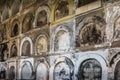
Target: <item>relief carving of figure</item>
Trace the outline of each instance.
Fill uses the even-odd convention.
[[[104,32],[103,27],[104,29],[103,23],[101,21],[99,22],[100,21],[96,19],[98,18],[95,17],[88,19],[84,24],[82,29],[81,30],[79,34],[81,35],[79,35],[81,46],[84,45],[88,46],[89,45],[99,44],[103,42],[104,40]]]

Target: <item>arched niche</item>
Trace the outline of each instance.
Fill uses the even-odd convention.
[[[1,80],[5,80],[7,76],[6,73],[6,68],[2,66],[0,70],[0,78]]]
[[[63,57],[57,61],[54,67],[53,74],[53,80],[73,80],[74,68],[74,66],[72,62],[69,58]]]
[[[9,70],[9,78],[10,80],[14,80],[16,76],[15,71],[15,67],[13,66],[11,66]]]
[[[14,15],[18,13],[20,8],[20,4],[21,4],[20,0],[14,0],[14,1],[11,8],[12,8],[12,15]]]
[[[14,44],[11,46],[11,53],[10,57],[13,58],[11,57],[16,57],[18,52],[17,46]]]
[[[4,9],[2,13],[2,21],[3,21],[9,18],[9,8],[8,7],[4,7]]]
[[[19,24],[18,20],[14,20],[11,27],[11,37],[14,37],[18,35],[19,33]]]
[[[31,38],[27,37],[26,37],[22,39],[20,46],[20,56],[31,56],[33,52],[33,44]]]
[[[27,80],[25,79],[30,80],[31,80],[33,75],[33,68],[31,63],[27,61],[25,61],[22,66],[21,71],[21,79]]]
[[[49,23],[50,21],[50,10],[48,6],[40,6],[36,11],[35,15],[34,26],[36,27],[40,27],[45,25]]]
[[[7,59],[9,55],[8,52],[8,45],[6,44],[4,44],[0,47],[2,47],[1,52],[1,56],[0,54],[1,60],[2,61],[8,60]]]
[[[80,7],[93,2],[98,1],[96,0],[78,0],[78,7]]]
[[[74,45],[74,37],[73,39],[74,35],[73,37],[73,32],[71,28],[66,24],[62,24],[64,25],[61,25],[55,28],[53,32],[52,31],[51,40],[52,38],[51,45],[51,51],[56,51],[57,52],[62,51],[60,52],[64,51],[67,51],[72,50],[72,49]]]
[[[37,20],[37,26],[42,26],[46,24],[47,24],[47,14],[45,10],[44,10],[40,12],[39,12]]]
[[[29,41],[25,41],[22,46],[22,56],[30,56],[31,52],[30,54],[30,42]]]
[[[80,30],[78,32],[78,36],[79,40],[78,38],[79,42],[77,43],[80,43],[80,46],[88,46],[92,45],[99,44],[103,43],[105,40],[105,27],[106,29],[105,24],[104,18],[103,20],[101,17],[97,16],[91,16],[93,17],[88,17],[83,20],[79,25],[78,29],[76,30]]]
[[[63,31],[65,30],[61,30],[56,34],[55,41],[55,45],[54,43],[55,47],[55,51],[65,51],[69,49],[70,47],[70,37],[69,32]]]
[[[45,63],[41,62],[37,67],[36,72],[36,80],[48,80],[49,79],[48,76],[49,75],[48,72],[48,67]]]
[[[78,75],[78,80],[102,80],[102,69],[101,65],[97,60],[93,59],[88,59],[90,60],[85,60],[81,65],[79,68],[78,74],[77,77]]]
[[[77,64],[75,68],[75,75],[74,79],[77,80],[81,80],[80,76],[83,75],[81,71],[83,71],[81,69],[82,65],[84,68],[84,64],[86,67],[87,63],[88,63],[88,64],[92,62],[92,65],[99,65],[98,68],[102,67],[101,68],[101,73],[100,71],[101,75],[101,79],[100,80],[107,80],[108,78],[108,73],[107,68],[108,70],[108,65],[109,61],[108,63],[107,59],[103,58],[102,56],[95,53],[84,53],[78,57],[78,59],[75,64]],[[96,75],[97,71],[98,70],[96,68],[98,67],[95,68],[93,69],[96,69],[95,72]],[[88,75],[89,77],[92,73],[89,75]],[[91,79],[91,80],[95,80],[93,79],[95,78]],[[83,78],[82,80],[84,80]],[[100,79],[96,79],[98,80]],[[99,74],[99,71],[98,72]]]
[[[68,15],[69,15],[69,4],[68,0],[59,0],[59,1],[55,7],[54,16],[55,16],[55,20],[62,18]]]
[[[23,20],[22,25],[22,33],[24,33],[32,29],[33,16],[31,13],[27,13],[29,14],[26,14]]]
[[[48,44],[49,46],[48,41],[48,37],[46,35],[42,34],[40,35],[39,35],[36,41],[36,53],[39,54],[42,52],[47,52],[48,50]]]

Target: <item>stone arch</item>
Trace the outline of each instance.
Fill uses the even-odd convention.
[[[16,77],[16,71],[14,66],[11,66],[9,70],[9,78],[10,80],[14,80]]]
[[[8,7],[4,7],[4,9],[2,13],[2,21],[3,21],[9,18],[9,8]]]
[[[25,15],[22,22],[22,33],[24,33],[32,29],[32,25],[33,19],[34,18],[32,14],[33,13],[29,13]]]
[[[7,73],[6,69],[7,70],[5,66],[2,65],[0,71],[0,79],[4,79],[2,80],[6,79],[7,75],[6,73]]]
[[[101,80],[107,80],[108,75],[107,70],[107,63],[103,57],[97,54],[91,54],[93,53],[89,54],[91,53],[87,53],[85,54],[78,57],[81,57],[77,60],[76,64],[77,64],[75,68],[75,75],[74,79],[76,80],[80,80],[78,79],[79,71],[81,69],[79,69],[81,65],[82,65],[84,61],[94,59],[95,61],[96,59],[98,63],[100,63],[102,71],[100,72],[102,72],[101,75]],[[86,55],[87,55],[87,56],[86,57]]]
[[[54,80],[59,80],[57,79],[62,80],[60,79],[64,80],[63,79],[69,80],[73,80],[74,68],[74,64],[73,63],[69,58],[65,57],[60,57],[62,58],[57,59],[54,65],[52,66],[50,72],[51,70],[51,78],[49,79]],[[59,67],[58,68],[58,66],[59,66]]]
[[[69,50],[72,49],[73,46],[73,39],[72,38],[73,37],[73,31],[70,28],[69,29],[67,25],[61,25],[56,28],[55,31],[52,33],[52,46],[51,47],[52,47],[52,51],[67,51]],[[58,40],[59,40],[60,43],[63,43],[64,40],[64,45],[61,44],[60,45],[58,44]],[[61,39],[57,39],[58,36],[58,33],[62,35],[59,35],[59,37],[61,37]],[[62,38],[63,36],[64,38]],[[56,45],[57,43],[58,45]],[[63,32],[63,35],[62,32]],[[64,34],[64,33],[66,33]],[[64,39],[62,40],[62,39]],[[67,42],[65,43],[65,42]],[[59,46],[57,47],[57,46]],[[61,31],[62,31],[62,32]],[[66,39],[66,40],[65,40]],[[61,40],[61,41],[60,40]],[[67,41],[66,40],[67,40]],[[62,48],[63,47],[63,48]]]
[[[19,21],[15,19],[12,23],[11,30],[11,37],[14,37],[18,35],[19,33],[19,28],[20,30],[19,25]]]
[[[113,68],[112,71],[113,76],[114,80],[119,80],[120,79],[119,76],[120,75],[119,68],[120,64],[119,66],[120,60],[120,52],[119,52],[114,55],[113,56],[110,61],[110,66]]]
[[[54,12],[55,20],[56,20],[64,17],[68,15],[69,15],[69,4],[68,0],[62,0],[58,1],[57,6],[56,4]],[[64,7],[63,8],[63,6],[64,6]]]
[[[50,22],[50,8],[47,6],[41,6],[36,10],[34,22],[34,27],[41,26],[42,26]],[[40,14],[41,14],[41,15],[44,19],[44,21],[40,20],[41,25],[38,24],[38,21],[37,21]],[[42,15],[42,10],[44,14],[45,13],[47,15]]]
[[[48,62],[44,59],[46,58],[42,58],[39,60],[38,61],[36,68],[36,80],[42,79],[43,80],[48,80],[49,78],[49,67]]]
[[[24,61],[21,66],[21,72],[20,70],[21,74],[20,72],[21,76],[20,75],[21,79],[32,79],[33,77],[33,69],[32,64],[28,61]]]
[[[7,43],[6,43],[2,45],[1,56],[1,61],[3,61],[7,60],[7,59],[9,56],[8,51],[8,47]]]
[[[20,4],[21,4],[20,0],[15,0],[12,5],[11,10],[12,8],[12,15],[14,15],[18,13],[20,8]]]
[[[84,18],[79,24],[77,28],[76,34],[77,34],[78,41],[77,41],[80,45],[81,46],[85,46],[99,44],[104,42],[105,40],[105,27],[106,29],[105,24],[106,24],[104,20],[105,19],[100,18],[102,17],[96,16],[92,16],[90,17]]]
[[[93,59],[89,59],[84,61],[83,62],[79,68],[78,75],[77,74],[78,80],[84,80],[89,79],[87,80],[91,79],[89,80],[94,79],[101,80],[102,76],[102,70],[101,65],[97,60]],[[89,71],[88,72],[88,70],[89,70]]]
[[[42,33],[37,37],[35,45],[36,50],[35,50],[37,55],[38,54],[41,53],[39,54],[44,53],[48,51],[49,51],[49,39],[48,41],[49,38],[47,34],[46,33]],[[39,49],[39,50],[38,51],[38,49]]]
[[[27,41],[30,43],[30,55],[32,55],[33,51],[33,44],[31,38],[27,37],[26,37],[22,39],[20,46],[20,56],[22,56],[22,50],[24,42]]]
[[[11,46],[11,53],[10,57],[13,58],[11,57],[16,57],[18,52],[17,46],[14,44]]]

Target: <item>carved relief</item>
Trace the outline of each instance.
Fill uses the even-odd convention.
[[[24,17],[23,21],[22,32],[24,33],[32,29],[32,26],[33,18],[32,14],[28,14]]]
[[[21,79],[28,79],[28,80],[32,79],[32,67],[30,63],[31,62],[25,62],[23,66],[22,65],[21,75]]]
[[[83,23],[82,28],[79,33],[79,37],[81,46],[86,46],[90,45],[99,44],[103,42],[104,42],[105,34],[105,25],[104,27],[105,23],[104,20],[97,16],[93,16],[95,17],[91,17],[85,20],[84,25]]]
[[[29,41],[25,41],[22,46],[22,56],[30,56],[30,42]]]
[[[98,0],[79,0],[78,3],[78,7],[79,7],[83,6],[92,2],[96,1]]]
[[[63,30],[60,30],[57,34],[55,38],[55,51],[65,51],[69,49],[70,47],[70,40],[69,33]]]
[[[69,15],[69,4],[67,0],[63,0],[59,1],[59,2],[55,9],[55,20],[59,19],[68,15]]]
[[[36,80],[48,80],[48,68],[47,67],[44,63],[40,63],[37,67],[36,74]]]
[[[91,60],[87,60],[82,63],[80,68],[79,71],[78,76],[78,80],[101,80],[102,70],[101,66],[99,62],[93,59]]]
[[[10,80],[14,80],[15,78],[15,67],[13,66],[11,66],[9,72],[9,76]]]
[[[72,80],[73,74],[73,69],[74,67],[72,63],[69,59],[65,58],[65,61],[60,62],[55,66],[53,76],[54,74],[53,78],[54,76],[54,80]]]
[[[47,24],[47,14],[45,10],[41,10],[43,11],[39,12],[37,19],[37,26],[42,26],[46,24]]]
[[[36,45],[37,50],[37,53],[46,52],[48,51],[48,43],[47,39],[45,35],[41,35],[37,41],[37,47]]]
[[[17,56],[17,47],[14,43],[11,48],[11,57],[13,57]]]

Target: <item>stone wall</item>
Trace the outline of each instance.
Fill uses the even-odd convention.
[[[39,80],[120,80],[120,54],[119,56],[120,50],[120,44],[119,46],[120,40],[120,13],[120,1],[118,0],[60,0],[14,0],[7,3],[2,7],[2,11],[0,13],[0,79],[5,79],[12,80],[16,79]]]

